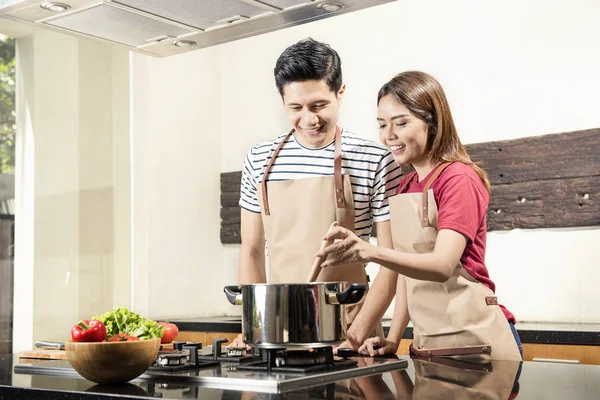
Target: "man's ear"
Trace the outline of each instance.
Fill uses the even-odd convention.
[[[337,93],[337,97],[339,101],[340,105],[342,103],[344,94],[345,94],[346,87],[347,86],[343,83]]]

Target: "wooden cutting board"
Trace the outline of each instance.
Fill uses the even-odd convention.
[[[66,352],[64,350],[39,348],[29,351],[24,351],[18,354],[20,358],[29,359],[39,359],[62,360],[66,360],[67,358]],[[172,342],[168,344],[161,344],[161,350],[172,350],[173,348]]]
[[[45,349],[39,348],[41,349],[37,349],[29,351],[24,351],[18,354],[20,358],[39,359],[64,360],[68,359],[66,353],[64,350],[52,349]]]

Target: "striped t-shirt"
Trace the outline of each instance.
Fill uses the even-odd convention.
[[[350,174],[355,210],[355,233],[366,241],[370,236],[373,222],[389,221],[389,210],[388,197],[396,193],[400,180],[401,170],[385,147],[346,130],[342,130],[342,174]],[[325,147],[314,149],[304,147],[291,135],[280,151],[271,168],[267,181],[270,182],[319,176],[334,176],[334,145],[333,141]],[[247,154],[242,171],[241,192],[239,205],[246,210],[257,213],[262,212],[256,193],[263,179],[265,169],[279,143],[287,136],[283,135],[271,140],[257,144]]]

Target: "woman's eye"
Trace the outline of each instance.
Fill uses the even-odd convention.
[[[405,126],[406,124],[406,122],[401,122],[403,123],[396,123],[395,125],[399,127]]]

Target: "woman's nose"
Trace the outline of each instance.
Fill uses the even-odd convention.
[[[388,140],[390,140],[397,139],[397,135],[396,135],[391,127],[386,127],[384,130],[384,138]]]

